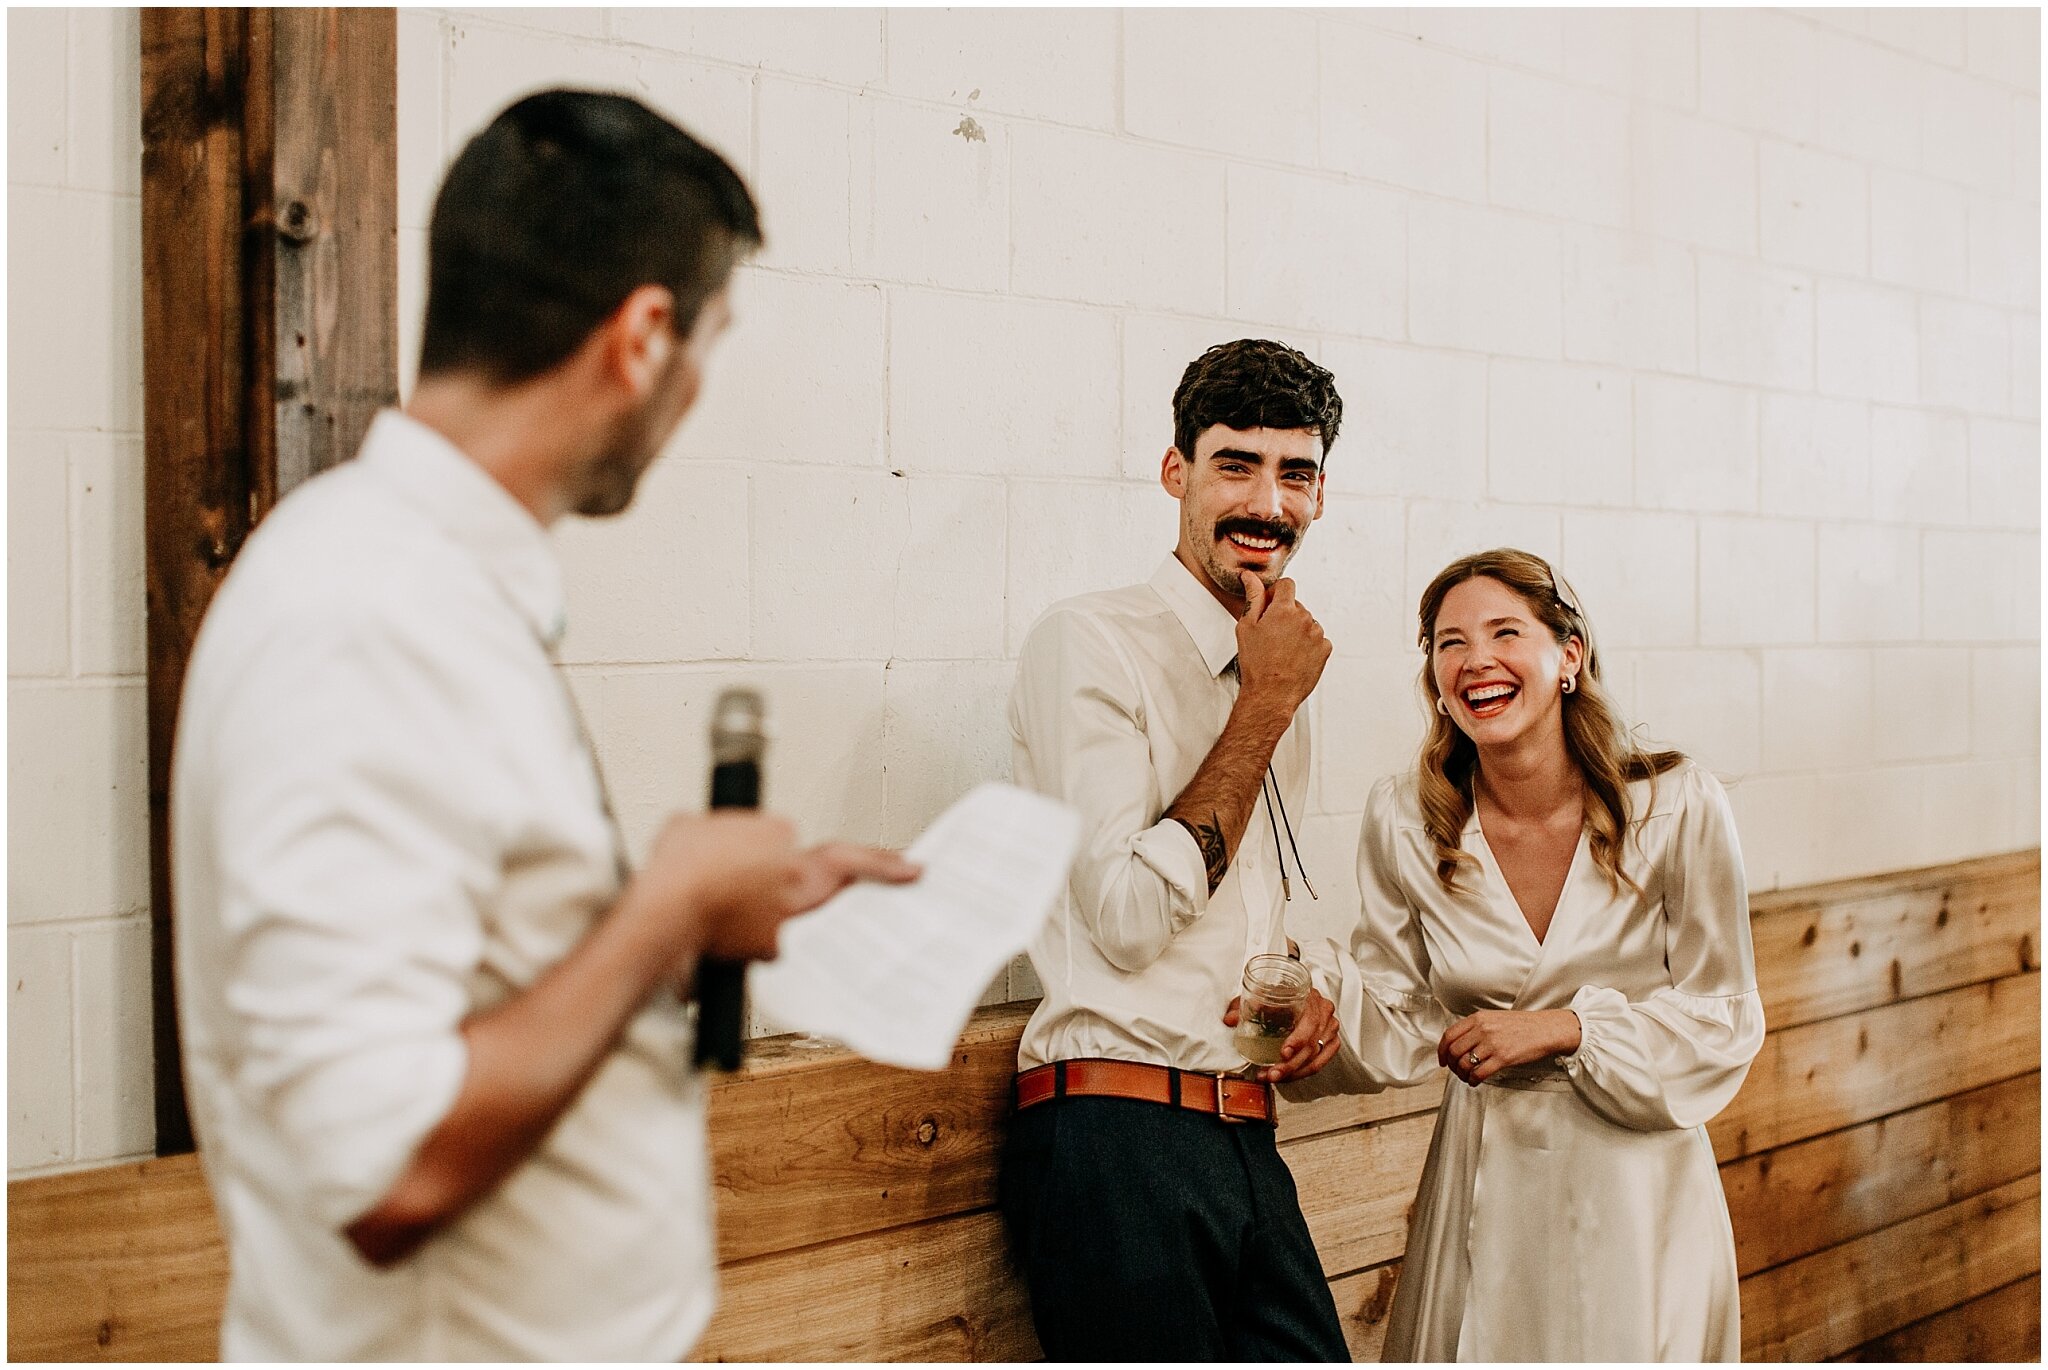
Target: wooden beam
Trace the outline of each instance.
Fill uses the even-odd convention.
[[[1817,1360],[1846,1352],[1907,1325],[2040,1271],[2040,1175],[2036,1175],[1745,1279],[1741,1287],[1744,1360]]]
[[[1760,987],[1768,1023],[1780,1029],[2040,968],[2039,951],[2041,874],[2038,850],[1876,881],[1860,881],[1774,896],[1753,908],[1752,925]]]
[[[1011,1263],[1004,1225],[998,1212],[985,1210],[766,1256],[723,1268],[720,1305],[693,1359],[755,1362],[1028,1360],[1041,1359],[1022,1280]]]
[[[728,1261],[990,1206],[994,1201],[1000,1144],[1009,1111],[1018,1037],[1029,1009],[1010,1008],[976,1020],[957,1045],[951,1069],[942,1075],[881,1067],[835,1050],[822,1063],[770,1049],[756,1052],[745,1073],[721,1080],[710,1091],[712,1168],[718,1204],[720,1260]]]
[[[7,1349],[9,1361],[203,1361],[217,1358],[219,1328],[227,1280],[226,1249],[196,1155],[186,1155],[9,1184],[7,1209],[8,1255]]]
[[[377,9],[144,8],[141,13],[142,217],[149,753],[157,1148],[162,1155],[191,1148],[179,1070],[173,982],[167,809],[173,735],[184,670],[204,612],[243,541],[276,500],[302,479],[352,454],[376,409],[396,401],[396,47],[394,11]]]
[[[1770,1033],[1735,1101],[1707,1126],[1718,1159],[1726,1162],[2039,1069],[2040,1061],[2040,975],[2038,971]]]
[[[1282,1144],[1282,1154],[1294,1176],[1302,1212],[1327,1275],[1342,1275],[1398,1257],[1405,1249],[1409,1217],[1437,1119],[1435,1113],[1400,1118],[1363,1128]]]
[[[1720,1172],[1735,1232],[1740,1273],[1746,1275],[1900,1222],[2018,1179],[2038,1168],[2040,1159],[2040,1074],[2033,1073],[1724,1165]]]
[[[2036,1274],[1892,1332],[1836,1358],[1848,1361],[1943,1363],[2038,1363],[2041,1359],[2041,1280]]]
[[[719,1258],[728,1261],[989,1207],[995,1203],[997,1167],[1009,1113],[1017,1044],[1032,1004],[983,1009],[964,1033],[944,1075],[890,1069],[831,1048],[787,1038],[757,1043],[745,1072],[714,1083],[709,1100],[713,1179],[720,1213]],[[1281,1105],[1280,1138],[1284,1146],[1382,1121],[1433,1113],[1444,1087],[1440,1078],[1415,1088]]]

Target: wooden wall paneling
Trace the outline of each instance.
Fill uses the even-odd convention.
[[[1002,1220],[993,1210],[983,1210],[740,1260],[723,1268],[724,1300],[701,1354],[703,1359],[1004,1359],[1023,1334],[1007,1322],[1014,1312],[1028,1325],[1028,1306],[1001,1244]],[[1398,1257],[1405,1243],[1407,1217],[1435,1118],[1431,1113],[1284,1143],[1281,1149],[1296,1177],[1306,1217],[1327,1272],[1350,1272]],[[794,1307],[831,1309],[819,1326],[808,1311],[798,1327],[763,1312]],[[851,1310],[840,1320],[841,1302]]]
[[[2038,1271],[2038,1173],[2009,1178],[2033,1156],[2038,1136],[2038,975],[2032,973],[1773,1031],[1752,1081],[1713,1135],[1731,1160],[1723,1166],[1742,1261],[1745,1328],[1751,1354],[1877,1357],[1950,1347],[2005,1347],[2037,1331],[2009,1291]],[[1029,1005],[979,1013],[944,1076],[880,1069],[832,1047],[785,1038],[756,1044],[746,1072],[713,1085],[712,1130],[726,1260],[722,1306],[699,1353],[707,1358],[1018,1359],[1039,1353],[991,1197],[1010,1061]],[[181,1359],[213,1355],[226,1260],[195,1157],[186,1157],[10,1185],[9,1352],[15,1358]],[[1283,1107],[1281,1136],[1354,1353],[1368,1360],[1381,1348],[1411,1201],[1444,1084],[1441,1076],[1416,1089]]]
[[[718,1201],[720,1260],[734,1260],[992,1206],[1018,1040],[1031,1006],[1012,1005],[979,1013],[958,1043],[951,1068],[942,1076],[877,1066],[839,1051],[791,1042],[758,1046],[745,1072],[713,1084],[710,1102],[713,1178]],[[1281,1105],[1282,1143],[1354,1130],[1364,1123],[1429,1114],[1441,1099],[1443,1078],[1412,1088]]]
[[[395,14],[385,9],[144,8],[141,12],[142,225],[147,641],[157,1148],[161,1155],[191,1148],[180,1080],[172,974],[167,809],[173,733],[185,665],[207,606],[242,543],[275,501],[303,478],[350,455],[376,409],[396,401],[396,247]]]
[[[1770,1033],[1734,1103],[1708,1126],[1718,1159],[1726,1162],[2038,1069],[2040,1060],[2040,976],[2037,971]]]
[[[1405,1247],[1408,1219],[1436,1120],[1432,1113],[1402,1118],[1347,1132],[1323,1135],[1282,1145],[1282,1153],[1294,1176],[1303,1214],[1327,1275],[1341,1275],[1400,1256]]]
[[[1278,1136],[1283,1145],[1293,1140],[1433,1111],[1439,1106],[1450,1077],[1448,1071],[1438,1070],[1432,1078],[1420,1085],[1360,1095],[1334,1095],[1302,1103],[1281,1101],[1278,1112]]]
[[[2039,968],[2040,868],[2038,852],[1988,858],[1932,870],[1758,898],[1751,912],[1760,992],[1770,1027],[1779,1029]]]
[[[1934,1210],[2018,1179],[2037,1169],[2040,1161],[2040,1075],[2038,1071],[1857,1126],[1725,1164],[1720,1171],[1736,1236],[1739,1272],[1745,1275]]]
[[[1399,1279],[1401,1262],[1396,1260],[1332,1280],[1331,1289],[1348,1348],[1355,1363],[1373,1363],[1381,1360],[1392,1301]]]
[[[829,1055],[758,1053],[745,1073],[720,1080],[711,1090],[710,1129],[721,1260],[734,1260],[991,1206],[1019,1037],[1027,1012],[1008,1008],[976,1019],[957,1046],[951,1068],[943,1075],[886,1068],[833,1049]]]
[[[1835,1358],[1850,1361],[1946,1363],[2039,1362],[2042,1356],[2040,1275],[2034,1275],[1906,1326]]]
[[[1003,1224],[998,1213],[987,1210],[754,1258],[723,1268],[720,1304],[694,1359],[740,1361],[1023,1360],[1040,1359],[1024,1288],[1010,1261]]]
[[[219,1324],[227,1280],[227,1255],[196,1155],[187,1155],[9,1184],[7,1209],[8,1351],[9,1360],[203,1361],[217,1358]]]
[[[1741,1282],[1744,1360],[1818,1360],[1843,1352],[2040,1271],[2040,1177],[2038,1173],[2006,1186],[1752,1276]]]

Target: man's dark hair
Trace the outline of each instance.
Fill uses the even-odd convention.
[[[1342,403],[1332,373],[1283,343],[1260,339],[1243,339],[1212,346],[1187,367],[1173,396],[1174,442],[1183,457],[1192,462],[1199,434],[1218,423],[1240,431],[1256,428],[1305,429],[1318,433],[1325,458],[1336,439],[1342,418]]]
[[[705,302],[723,286],[739,259],[763,241],[756,205],[739,175],[721,156],[660,115],[626,95],[551,89],[511,105],[469,143],[449,170],[436,202],[430,230],[428,296],[420,359],[421,375],[474,369],[500,385],[525,381],[565,361],[635,288],[650,284],[667,287],[675,297],[675,331],[686,336]]]

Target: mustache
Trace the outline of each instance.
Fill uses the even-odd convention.
[[[1296,530],[1286,524],[1240,517],[1220,520],[1215,527],[1215,535],[1220,539],[1235,533],[1251,537],[1275,539],[1283,547],[1291,547],[1297,539]]]

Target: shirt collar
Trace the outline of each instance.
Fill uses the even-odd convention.
[[[1185,628],[1213,677],[1221,675],[1237,656],[1236,619],[1176,556],[1169,554],[1148,581]]]
[[[376,415],[357,460],[443,529],[479,563],[550,653],[558,645],[567,625],[561,570],[545,527],[477,463],[436,430],[392,408]]]

